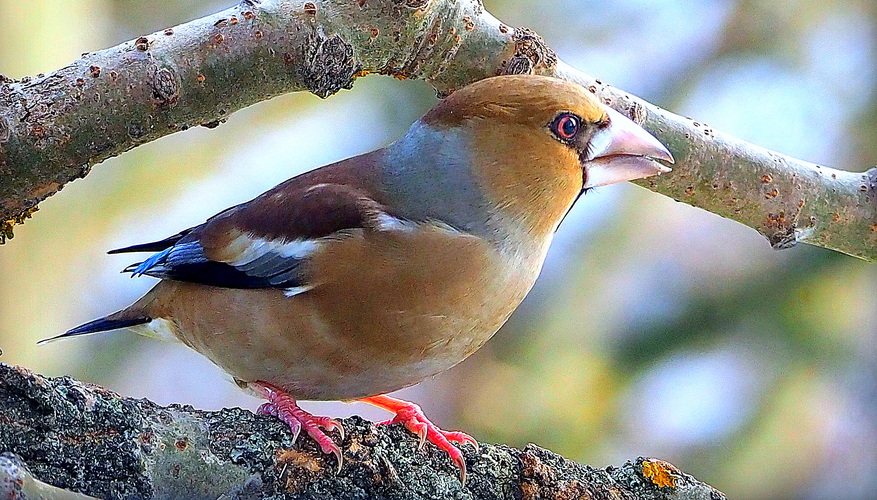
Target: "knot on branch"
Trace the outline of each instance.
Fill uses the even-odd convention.
[[[284,60],[288,65],[296,64],[298,73],[307,89],[319,97],[326,98],[342,89],[348,89],[352,87],[355,74],[359,72],[359,65],[354,58],[353,47],[337,34],[327,37],[324,33],[315,32],[309,35],[303,47],[299,62],[290,54],[285,55]]]
[[[179,83],[174,72],[171,68],[163,67],[156,70],[151,77],[150,84],[153,90],[153,96],[160,107],[172,106],[177,100],[179,96]]]
[[[554,68],[558,60],[555,52],[548,46],[543,38],[532,30],[520,26],[515,31],[513,38],[515,46],[513,55],[500,70],[499,74],[505,75],[518,74],[532,74],[540,70],[548,70]]]
[[[767,238],[773,249],[780,250],[791,248],[797,244],[797,213],[788,218],[784,211],[781,211],[777,214],[769,213],[766,218],[764,228],[764,234]]]

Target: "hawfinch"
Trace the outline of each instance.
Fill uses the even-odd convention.
[[[68,331],[58,338],[128,327],[142,334],[181,341],[223,369],[242,387],[266,399],[259,412],[277,416],[297,433],[302,429],[341,464],[341,450],[325,432],[342,428],[333,418],[313,416],[299,407],[297,400],[359,400],[387,410],[410,430],[447,452],[466,478],[464,456],[449,442],[476,443],[465,433],[443,431],[427,420],[417,405],[385,395],[451,368],[482,346],[512,314],[536,281],[556,229],[579,196],[591,188],[668,172],[659,161],[673,163],[670,151],[637,124],[608,107],[580,85],[540,76],[500,76],[480,81],[453,93],[411,126],[404,136],[385,148],[325,166],[287,180],[254,199],[221,212],[203,223],[159,241],[114,250],[109,253],[154,252],[150,257],[125,269],[133,276],[148,275],[161,280],[132,306]]]

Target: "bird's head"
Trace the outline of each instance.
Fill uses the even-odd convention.
[[[528,231],[552,232],[582,191],[595,187],[642,178],[671,171],[658,160],[673,163],[672,155],[658,140],[630,119],[601,103],[595,95],[579,85],[550,77],[521,75],[496,77],[482,80],[455,92],[425,115],[421,121],[430,128],[463,136],[467,145],[465,152],[482,192],[496,210],[528,223]]]

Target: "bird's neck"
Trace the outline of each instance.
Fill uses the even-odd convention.
[[[455,228],[498,242],[520,244],[529,242],[541,248],[551,237],[580,190],[580,185],[558,186],[559,180],[548,175],[536,176],[528,182],[521,182],[510,169],[516,168],[505,159],[514,158],[514,154],[496,149],[496,144],[485,144],[472,137],[465,128],[436,129],[419,121],[400,139],[385,149],[386,161],[382,162],[382,181],[391,197],[390,204],[403,212],[398,215],[415,220],[439,220]],[[543,161],[538,158],[518,158],[514,161]],[[479,166],[475,167],[476,153]]]
[[[466,153],[470,145],[464,136],[457,130],[437,130],[418,121],[411,128],[408,133],[385,149],[386,160],[382,162],[382,182],[390,199],[389,204],[401,212],[397,215],[416,221],[431,220],[440,221],[460,230],[483,236],[489,236],[488,217],[489,204],[482,194]]]

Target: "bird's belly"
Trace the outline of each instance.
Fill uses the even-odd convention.
[[[315,259],[312,273],[318,278],[313,290],[288,298],[279,290],[225,290],[202,295],[199,285],[176,284],[173,318],[181,340],[242,381],[266,381],[281,387],[300,399],[353,399],[393,391],[416,383],[455,365],[479,348],[499,329],[527,293],[538,271],[522,273],[519,266],[508,266],[486,243],[471,237],[448,238],[438,234],[431,240],[421,235],[416,247],[409,241],[348,241]]]

